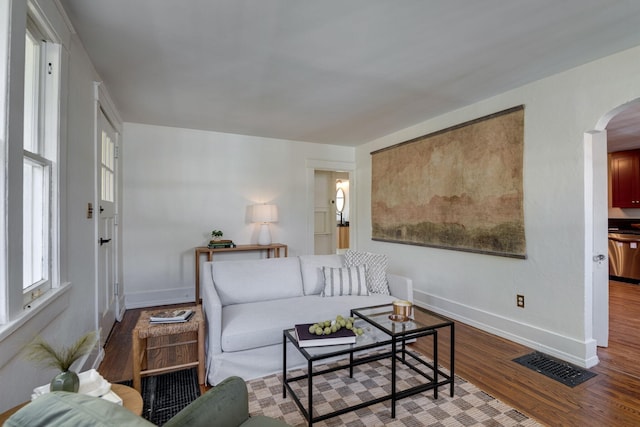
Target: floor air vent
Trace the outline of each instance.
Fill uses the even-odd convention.
[[[535,352],[513,359],[513,361],[538,372],[567,386],[574,387],[595,376],[597,374],[558,360],[539,352]]]

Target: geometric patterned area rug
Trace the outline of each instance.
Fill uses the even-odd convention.
[[[197,368],[192,368],[159,375],[143,377],[141,381],[143,404],[143,410],[142,417],[154,424],[160,426],[165,423],[186,406],[200,396],[200,388],[198,382]],[[132,386],[132,380],[121,382],[121,384]]]
[[[396,401],[396,417],[391,419],[391,409],[389,400],[319,422],[313,426],[341,426],[356,427],[399,426],[406,427],[435,426],[541,426],[537,422],[491,396],[457,375],[454,384],[454,397],[450,396],[449,385],[439,388],[438,399],[433,399],[433,389]],[[314,415],[324,414],[390,393],[390,360],[385,359],[354,367],[354,378],[349,378],[347,369],[314,377],[314,389],[313,393]],[[282,373],[248,381],[249,399],[249,411],[251,415],[264,415],[280,419],[293,426],[306,426],[307,422],[289,394],[283,400],[282,393]],[[397,366],[397,389],[401,390],[417,385],[421,382],[409,368],[401,369],[400,362]],[[306,406],[306,380],[291,384]],[[302,370],[293,370],[287,376],[303,374]]]

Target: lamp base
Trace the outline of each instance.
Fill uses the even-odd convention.
[[[258,245],[268,245],[272,244],[270,231],[268,223],[262,223],[261,226],[258,238]]]

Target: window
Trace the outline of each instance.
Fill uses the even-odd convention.
[[[115,156],[115,143],[103,129],[102,134],[101,147],[102,151],[101,160],[101,200],[112,202],[115,202],[115,190],[114,186],[115,180],[115,161],[114,163]]]
[[[43,294],[52,287],[55,258],[54,243],[56,236],[56,208],[55,191],[57,182],[54,175],[58,149],[58,131],[59,79],[58,74],[59,46],[47,41],[45,37],[33,20],[28,19],[25,41],[24,127],[23,132],[23,279],[22,288],[26,305]]]

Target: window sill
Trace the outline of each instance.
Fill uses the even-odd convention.
[[[52,290],[51,292],[32,303],[30,308],[24,309],[20,315],[6,324],[0,326],[0,365],[1,368],[18,354],[26,343],[30,342],[35,336],[65,310],[68,308],[70,299],[69,292],[72,284],[66,283],[58,288]]]

